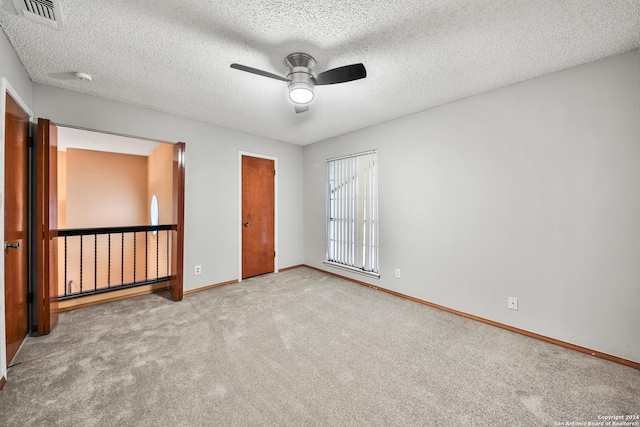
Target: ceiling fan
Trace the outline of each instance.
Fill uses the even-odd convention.
[[[362,63],[349,65],[336,68],[314,75],[313,70],[316,65],[315,59],[310,55],[303,53],[294,53],[287,56],[285,61],[288,71],[284,77],[265,71],[234,63],[229,66],[236,69],[266,77],[287,82],[289,91],[289,97],[294,104],[296,113],[300,113],[308,111],[310,102],[314,99],[314,86],[319,85],[326,85],[342,83],[362,79],[366,77],[366,69]]]

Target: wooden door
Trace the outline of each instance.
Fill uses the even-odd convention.
[[[15,100],[7,92],[6,96],[5,159],[5,178],[4,212],[5,258],[5,310],[7,367],[12,360],[28,332],[28,217],[28,146],[29,116],[23,111]]]
[[[182,141],[174,145],[173,156],[173,190],[172,195],[173,199],[172,204],[174,228],[172,234],[172,278],[170,284],[170,292],[174,301],[181,301],[183,297],[184,257],[184,216],[185,194],[185,161],[186,145]]]
[[[242,156],[242,279],[274,271],[275,257],[274,229],[275,225],[274,217],[275,197],[275,164],[274,160],[246,156]]]
[[[57,199],[57,127],[47,119],[38,119],[37,179],[37,236],[42,236],[37,248],[38,282],[38,332],[42,335],[50,333],[57,323],[58,317],[57,289],[58,285],[57,214],[58,210]]]

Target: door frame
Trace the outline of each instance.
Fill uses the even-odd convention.
[[[0,184],[0,188],[4,188],[4,172],[5,160],[4,156],[5,144],[5,125],[6,103],[6,94],[9,94],[29,117],[29,122],[31,126],[34,122],[34,114],[7,79],[3,77],[0,82]],[[5,292],[4,273],[4,251],[0,251],[0,337],[2,341],[0,347],[0,383],[7,375],[6,362],[6,336],[5,313],[5,301],[4,296]],[[4,243],[4,192],[0,196],[0,238]]]
[[[172,184],[172,222],[175,223],[175,228],[172,232],[171,264],[172,274],[170,282],[170,293],[175,302],[182,301],[184,294],[184,231],[185,195],[186,161],[186,144],[183,142],[177,142],[173,147],[173,163],[172,167],[173,171]]]
[[[245,156],[273,160],[275,172],[274,183],[274,248],[275,252],[274,263],[274,273],[278,273],[279,269],[279,261],[278,232],[279,228],[278,213],[278,181],[279,177],[278,168],[278,158],[276,157],[252,152],[238,151],[238,219],[237,223],[239,252],[238,253],[238,282],[242,281],[242,222],[242,198],[243,194],[242,189],[242,157]]]

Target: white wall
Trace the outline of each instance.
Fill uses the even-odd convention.
[[[344,274],[323,265],[325,245],[325,159],[371,149],[379,149],[381,279],[345,274],[354,278],[464,312],[627,359],[640,362],[640,325],[638,316],[640,300],[640,56],[634,51],[504,88],[305,147],[304,166],[305,264]],[[507,310],[507,296],[519,298],[519,311]],[[394,268],[401,269],[402,279],[394,279]]]
[[[2,30],[0,28],[0,77],[5,77],[20,96],[24,102],[31,106],[32,104],[32,83],[22,63]]]
[[[0,30],[0,79],[4,78],[26,105],[27,107],[31,108],[32,100],[32,92],[31,81],[23,66],[2,30]],[[6,377],[6,342],[4,300],[4,251],[0,251],[0,339],[2,340],[0,346],[0,378]],[[3,124],[0,128],[0,173],[1,180],[0,191],[0,239],[4,242],[4,133],[5,135]],[[0,122],[4,124],[4,101],[0,103]],[[5,93],[1,93],[0,96],[5,97]]]
[[[279,170],[279,268],[302,264],[302,147],[263,138],[184,118],[174,116],[49,86],[34,83],[34,108],[36,116],[49,119],[56,123],[173,142],[186,142],[185,251],[185,264],[184,287],[185,291],[238,278],[239,253],[238,230],[238,151],[245,151],[278,157]],[[193,275],[194,265],[202,265],[202,275]]]

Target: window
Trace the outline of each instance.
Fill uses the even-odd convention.
[[[159,225],[159,214],[158,201],[157,197],[154,193],[152,196],[150,208],[150,220],[151,226],[155,226]],[[152,233],[154,236],[158,233],[155,229]]]
[[[371,151],[345,157],[327,160],[327,181],[328,185],[327,206],[327,249],[326,259],[328,264],[336,265],[372,275],[378,276],[379,268],[378,261],[379,243],[378,220],[378,191],[377,182],[378,172],[377,151]]]

